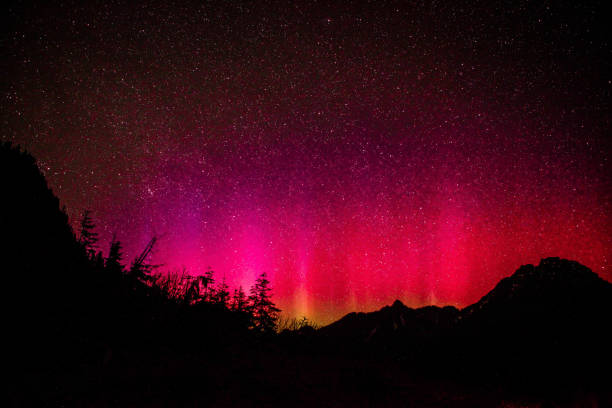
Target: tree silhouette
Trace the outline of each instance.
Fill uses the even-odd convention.
[[[153,280],[151,275],[153,271],[158,265],[154,265],[147,262],[147,259],[153,250],[154,247],[157,240],[154,236],[147,245],[143,251],[133,262],[130,269],[130,275],[142,281],[148,282]]]
[[[105,262],[104,257],[102,251],[98,251],[94,257],[92,259],[93,265],[95,270],[103,270],[105,265]]]
[[[106,260],[106,268],[111,271],[121,273],[124,267],[121,263],[123,257],[122,250],[122,246],[120,242],[113,236],[110,247],[109,254]]]
[[[216,291],[215,297],[216,303],[224,307],[227,307],[229,302],[230,298],[229,286],[226,284],[225,275],[224,275],[223,279]]]
[[[182,300],[187,305],[192,305],[200,302],[202,299],[200,285],[201,287],[201,276],[195,278],[188,275],[184,272],[183,277],[179,279],[181,283],[174,282],[174,289],[178,288],[176,287],[185,286],[184,293]]]
[[[231,310],[241,312],[246,312],[248,308],[248,300],[242,286],[238,287],[240,288],[234,290],[233,297],[232,296]]]
[[[280,311],[271,300],[271,294],[272,290],[270,286],[270,282],[267,278],[265,272],[262,272],[251,289],[249,299],[253,320],[254,328],[259,331],[265,333],[272,333],[276,328],[278,317]]]
[[[214,271],[209,266],[207,270],[203,275],[199,277],[199,283],[203,289],[201,291],[203,300],[208,301],[212,300],[214,293],[213,285],[215,281],[214,276]]]
[[[79,241],[82,246],[90,259],[94,259],[96,252],[98,239],[98,235],[95,231],[95,225],[90,215],[90,210],[85,210],[80,224],[80,228]]]

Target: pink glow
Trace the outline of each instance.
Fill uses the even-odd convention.
[[[558,256],[577,260],[592,268],[605,278],[610,279],[608,223],[598,221],[608,219],[601,214],[595,219],[591,210],[569,212],[564,203],[544,202],[536,206],[519,208],[513,203],[483,205],[475,212],[467,208],[470,200],[462,199],[458,192],[444,189],[429,208],[399,208],[394,214],[390,209],[393,203],[388,201],[386,207],[374,201],[347,208],[320,208],[313,212],[300,205],[294,210],[283,210],[269,206],[266,211],[245,209],[240,218],[230,217],[225,220],[224,239],[208,244],[199,233],[185,237],[187,243],[199,239],[204,249],[200,251],[175,248],[168,253],[163,241],[156,255],[157,259],[165,259],[168,265],[183,265],[199,274],[209,264],[220,278],[224,273],[230,286],[249,288],[258,272],[267,271],[273,283],[276,301],[286,314],[293,316],[306,316],[324,324],[352,310],[372,310],[399,299],[413,307],[430,304],[464,306],[476,301],[495,285],[499,279],[510,274],[522,264],[538,262],[544,256]]]

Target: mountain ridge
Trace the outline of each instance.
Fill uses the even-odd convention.
[[[511,275],[502,279],[478,301],[461,309],[451,306],[438,306],[430,305],[417,308],[408,307],[399,300],[372,312],[351,312],[318,330],[320,334],[331,337],[348,338],[352,337],[368,342],[382,333],[389,335],[394,332],[412,329],[417,336],[432,331],[447,330],[453,326],[457,326],[473,319],[495,320],[496,316],[486,319],[481,315],[506,308],[509,304],[517,309],[524,307],[516,305],[523,302],[530,307],[566,309],[582,309],[589,306],[599,306],[598,303],[606,304],[605,299],[610,299],[612,307],[612,284],[601,277],[587,267],[578,262],[557,257],[542,258],[538,265],[526,264],[521,266]],[[585,296],[586,301],[582,305],[576,302],[588,291],[592,291],[596,296],[595,300]]]

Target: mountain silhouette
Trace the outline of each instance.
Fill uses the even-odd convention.
[[[467,319],[478,320],[482,323],[488,320],[487,316],[495,314],[494,321],[498,322],[502,316],[509,313],[514,316],[528,308],[529,313],[521,319],[531,319],[534,313],[549,312],[564,312],[573,315],[580,311],[594,312],[612,304],[612,284],[602,279],[588,268],[577,262],[558,258],[547,258],[541,260],[540,264],[536,266],[530,264],[521,266],[512,276],[503,279],[487,294],[478,302],[462,310],[461,319]],[[570,316],[564,315],[564,319]]]
[[[511,276],[502,280],[478,302],[462,310],[455,331],[455,343],[462,348],[464,364],[468,362],[473,369],[503,378],[505,382],[514,381],[540,387],[569,386],[578,382],[588,384],[603,383],[610,380],[609,368],[612,361],[610,350],[612,339],[609,324],[612,318],[612,285],[578,262],[556,258],[545,258],[537,265],[523,265]]]
[[[543,388],[587,384],[601,384],[610,379],[609,369],[612,362],[610,347],[612,340],[609,324],[612,318],[612,284],[602,279],[587,267],[577,262],[558,258],[545,258],[537,265],[523,265],[510,277],[503,279],[479,301],[461,310],[451,307],[430,306],[416,309],[409,308],[398,301],[377,311],[366,313],[350,313],[337,321],[320,329],[318,335],[343,348],[360,345],[375,351],[390,351],[423,370],[440,367],[461,377],[485,381],[502,381],[523,387]]]
[[[461,310],[451,306],[440,307],[428,306],[414,309],[406,306],[398,299],[391,305],[372,312],[351,312],[335,322],[321,328],[318,333],[329,336],[360,339],[367,342],[376,337],[401,333],[409,331],[416,336],[426,335],[438,330],[476,326],[489,329],[496,327],[511,328],[507,325],[512,323],[518,326],[539,325],[562,321],[565,324],[592,321],[594,316],[603,317],[609,315],[612,308],[612,284],[604,280],[585,266],[575,261],[552,257],[544,259],[536,266],[530,264],[521,266],[512,276],[503,279],[488,293],[477,302]]]
[[[339,320],[319,330],[319,334],[331,338],[347,340],[353,339],[365,343],[383,343],[391,341],[398,337],[407,336],[422,338],[430,337],[453,327],[459,316],[459,310],[451,306],[442,307],[430,306],[415,309],[405,306],[401,301],[397,300],[390,306],[386,306],[379,310],[370,313],[354,312],[348,314]]]
[[[512,276],[503,279],[487,294],[478,302],[462,310],[457,324],[460,330],[473,336],[496,336],[513,341],[517,344],[523,344],[526,338],[532,339],[532,345],[541,342],[552,344],[558,344],[571,337],[575,344],[583,344],[588,340],[588,348],[604,347],[603,340],[609,337],[606,321],[610,321],[612,309],[612,284],[602,279],[588,268],[577,262],[556,258],[541,259],[540,265],[523,265]]]

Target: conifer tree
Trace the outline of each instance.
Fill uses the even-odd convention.
[[[202,296],[203,300],[207,301],[211,301],[214,297],[214,291],[213,286],[215,281],[214,276],[214,272],[209,266],[207,270],[203,275],[199,277],[199,282],[203,288],[202,292]]]
[[[235,289],[233,294],[231,308],[234,311],[243,312],[247,311],[248,305],[248,300],[242,286],[237,289]]]
[[[123,272],[123,266],[121,262],[123,258],[122,250],[122,246],[120,242],[113,236],[110,247],[109,254],[106,260],[106,268],[111,271],[116,272]]]
[[[90,215],[90,211],[85,209],[80,225],[80,232],[79,241],[82,246],[86,252],[89,258],[92,259],[95,257],[98,239],[98,235],[95,231],[95,225]]]
[[[227,307],[230,297],[229,287],[226,283],[225,276],[224,276],[222,281],[218,288],[217,287],[216,294],[215,298],[217,303],[223,307]]]
[[[272,333],[276,328],[278,319],[278,315],[280,311],[271,300],[272,290],[270,286],[270,282],[267,278],[264,271],[257,279],[250,291],[249,301],[253,319],[254,327],[261,332],[266,333]]]

